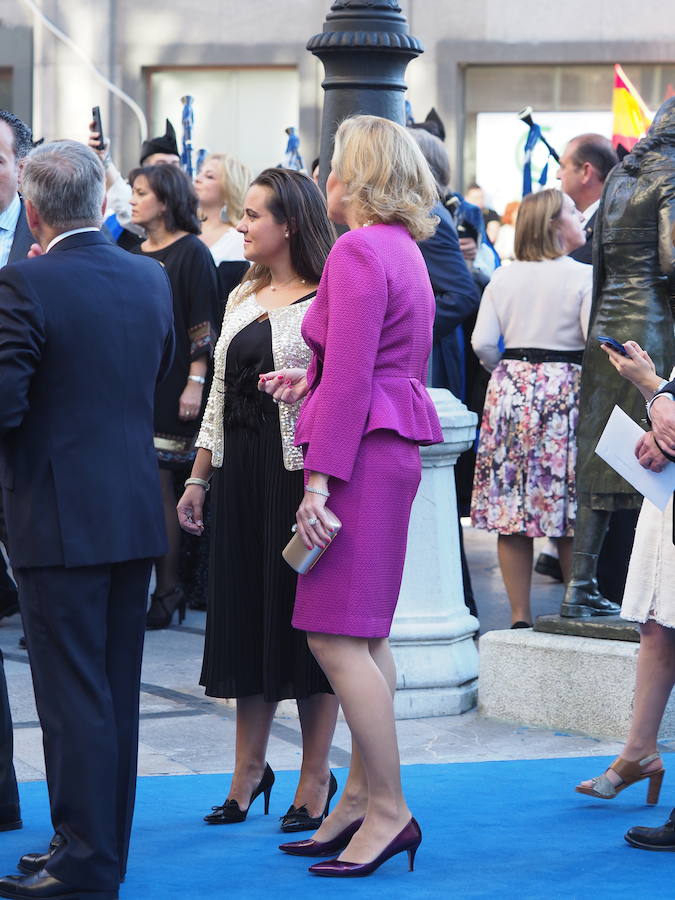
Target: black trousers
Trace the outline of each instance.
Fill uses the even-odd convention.
[[[0,651],[0,824],[6,824],[20,819],[19,799],[16,778],[13,763],[13,728],[8,696],[2,653]]]
[[[29,654],[38,713],[43,732],[46,771],[53,828],[66,839],[47,865],[48,872],[72,887],[93,890],[116,890],[125,871],[135,796],[138,738],[139,690],[148,588],[152,561],[137,560],[115,564],[67,569],[59,566],[16,570],[20,604]]]

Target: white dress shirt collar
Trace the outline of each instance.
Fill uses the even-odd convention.
[[[0,229],[14,233],[16,228],[21,209],[21,202],[18,194],[16,194],[10,204],[0,215]]]
[[[583,226],[585,228],[589,221],[597,211],[600,203],[600,199],[598,199],[582,212]]]
[[[49,252],[55,244],[66,238],[76,234],[91,232],[99,232],[101,229],[91,226],[89,227],[74,229],[62,233],[53,238],[48,245],[45,252]]]

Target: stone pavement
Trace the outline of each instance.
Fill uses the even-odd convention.
[[[190,611],[183,625],[147,634],[141,700],[141,734],[139,772],[144,775],[228,772],[232,769],[234,758],[234,708],[227,702],[205,697],[199,683],[205,613]],[[398,727],[402,760],[404,764],[573,756],[613,755],[621,748],[619,743],[488,721],[472,711],[461,716],[400,721]],[[15,763],[19,781],[42,779],[44,774],[41,734],[36,715],[27,656],[17,645],[21,630],[19,615],[0,623],[0,636],[15,727]],[[495,537],[466,528],[465,539],[483,631],[509,626],[508,608],[496,560]],[[268,757],[275,769],[294,769],[300,767],[301,741],[298,721],[289,703],[283,705],[273,726]],[[562,588],[548,579],[536,575],[533,589],[535,614],[558,611]],[[337,726],[331,757],[332,764],[338,767],[349,764],[349,735],[344,721]],[[592,762],[580,768],[580,778],[596,774]]]

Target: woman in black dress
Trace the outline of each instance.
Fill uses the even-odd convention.
[[[216,270],[209,250],[197,236],[201,230],[197,216],[197,197],[187,177],[177,168],[168,164],[135,169],[130,173],[132,218],[134,223],[145,228],[147,238],[133,251],[157,260],[164,266],[172,287],[176,346],[173,364],[166,378],[158,385],[155,396],[154,427],[170,552],[156,562],[156,588],[147,617],[148,628],[163,628],[169,626],[175,609],[179,610],[179,622],[184,617],[185,595],[179,577],[181,534],[175,515],[176,480],[182,483],[195,456],[194,440],[202,410],[211,357],[217,336],[218,308],[218,290]]]
[[[314,297],[324,264],[334,238],[322,194],[309,178],[287,169],[268,169],[254,181],[247,194],[243,219],[237,228],[244,234],[245,257],[255,263],[240,286],[231,293],[215,355],[213,383],[197,443],[199,450],[178,511],[181,526],[191,534],[201,534],[203,499],[214,471],[211,518],[210,588],[202,682],[209,696],[237,698],[237,732],[235,768],[227,799],[205,818],[211,825],[243,821],[253,799],[263,792],[268,800],[274,776],[266,761],[266,749],[277,702],[291,697],[297,699],[303,738],[303,765],[293,804],[282,821],[282,831],[310,830],[322,821],[336,787],[328,766],[328,754],[336,721],[337,703],[328,683],[308,649],[305,636],[290,627],[297,578],[281,557],[303,490],[302,454],[293,444],[298,405],[275,404],[271,397],[257,390],[259,375],[279,368],[306,367],[310,354],[300,335],[301,322]]]

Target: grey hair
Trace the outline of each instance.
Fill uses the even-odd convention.
[[[451,175],[448,153],[443,143],[439,138],[422,128],[408,128],[409,132],[420,148],[431,170],[440,193],[444,197],[449,187]]]
[[[22,176],[22,193],[32,204],[49,227],[66,230],[93,225],[99,227],[102,222],[101,210],[105,192],[105,178],[102,163],[93,151],[80,142],[64,140],[44,144],[33,149],[26,159]]]

